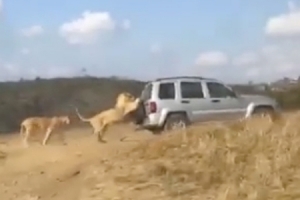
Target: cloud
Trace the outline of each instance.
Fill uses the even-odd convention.
[[[116,26],[116,23],[114,19],[112,19],[111,14],[108,12],[98,12],[84,11],[80,17],[76,19],[72,20],[61,25],[59,29],[59,33],[62,37],[66,39],[68,43],[73,44],[88,44],[95,41],[101,34],[107,32],[115,30]]]
[[[125,30],[129,30],[131,27],[131,21],[127,19],[123,20],[121,27]]]
[[[254,67],[253,68],[249,68],[246,72],[246,77],[249,78],[257,78],[259,75],[261,71],[260,68]]]
[[[277,36],[282,37],[299,36],[300,34],[300,9],[296,7],[296,5],[292,2],[288,2],[288,7],[289,9],[287,13],[285,13],[269,18],[266,24],[265,31],[265,33],[269,36]]]
[[[18,65],[8,62],[2,61],[1,59],[0,64],[0,69],[2,73],[0,75],[0,80],[2,81],[15,80],[19,80],[21,75],[22,75],[20,68]]]
[[[162,46],[158,43],[154,43],[156,44],[152,44],[150,47],[150,52],[153,54],[157,54],[162,52]]]
[[[10,75],[19,75],[19,71],[20,73],[19,67],[11,63],[4,63],[3,68],[8,72],[9,72]]]
[[[28,55],[30,53],[30,49],[28,48],[23,48],[22,47],[21,52],[23,55]]]
[[[232,59],[232,63],[237,67],[237,71],[246,72],[244,77],[247,78],[247,77],[259,80],[269,81],[280,78],[284,76],[296,78],[300,75],[300,66],[299,68],[300,60],[300,40],[293,39],[295,40],[281,41],[274,41],[272,44],[263,46],[257,49],[256,53],[245,53]],[[252,55],[245,59],[244,55]]]
[[[224,53],[220,51],[209,51],[211,52],[207,52],[201,53],[199,54],[195,61],[195,63],[197,66],[210,67],[214,67],[218,66],[227,65],[229,61],[228,56]]]
[[[267,20],[265,29],[266,31],[265,33],[267,37],[274,36],[281,36],[274,40],[268,40],[259,48],[254,52],[256,53],[251,52],[248,54],[248,58],[243,57],[243,55],[240,55],[232,60],[239,61],[245,61],[243,62],[235,62],[238,66],[247,71],[246,76],[258,79],[259,80],[272,80],[280,78],[286,76],[295,78],[300,75],[300,37],[294,37],[296,36],[300,36],[300,9],[292,2],[288,2],[288,11],[277,16],[272,16]]]
[[[48,32],[37,40],[31,40],[20,36],[18,28],[16,35],[10,23],[0,29],[0,36],[3,43],[0,53],[5,62],[0,61],[0,66],[4,73],[0,78],[7,79],[7,77],[22,77],[26,78],[38,76],[43,77],[64,76],[80,74],[80,68],[86,68],[89,74],[102,76],[119,75],[146,79],[156,77],[190,73],[213,77],[232,82],[247,82],[250,78],[254,81],[274,80],[283,76],[298,76],[300,72],[300,37],[296,37],[300,23],[291,22],[300,11],[291,1],[287,11],[269,18],[261,28],[261,31],[265,31],[258,40],[263,41],[259,44],[250,44],[256,48],[241,50],[241,45],[234,43],[230,46],[223,46],[222,50],[226,48],[230,51],[223,51],[217,48],[212,51],[193,52],[198,47],[193,44],[185,49],[181,48],[177,49],[173,46],[182,47],[184,41],[176,42],[168,46],[168,41],[161,41],[163,37],[155,41],[152,45],[142,39],[146,39],[140,35],[136,38],[131,37],[131,31],[122,34],[126,31],[131,29],[131,20],[124,18],[116,19],[111,12],[97,12],[85,11],[76,18],[68,20],[57,27],[56,32]],[[28,37],[36,36],[45,32],[41,26],[35,25],[22,30],[22,35]],[[149,40],[158,37],[149,35]],[[79,45],[81,44],[94,44],[92,45]],[[77,44],[77,46],[69,44]],[[235,52],[238,48],[239,52]]]
[[[3,0],[0,0],[0,13],[2,13],[3,9]]]
[[[273,81],[285,77],[297,78],[300,74],[300,40],[294,39],[289,40],[280,40],[272,41],[270,44],[266,43],[254,50],[243,52],[234,56],[227,57],[227,65],[226,60],[224,56],[214,56],[214,64],[208,65],[209,56],[204,57],[202,53],[202,66],[215,66],[213,67],[199,67],[197,64],[193,69],[193,73],[198,73],[205,74],[205,76],[209,76],[217,78],[230,82],[247,82],[248,80],[252,80],[256,82],[265,81]],[[217,57],[223,57],[222,61],[217,62]],[[225,55],[224,53],[219,55]]]
[[[300,11],[293,2],[288,3],[289,8],[287,12],[276,16],[271,16],[267,19],[265,29],[264,41],[254,49],[249,49],[243,52],[241,52],[235,55],[228,55],[224,52],[218,51],[202,53],[198,55],[195,62],[194,71],[203,73],[227,81],[244,82],[251,80],[259,82],[262,81],[271,81],[285,77],[297,78],[300,74],[300,37],[294,37],[296,36],[300,36]],[[275,36],[281,36],[279,37],[274,37]]]
[[[248,52],[244,53],[232,59],[232,64],[238,66],[254,65],[254,64],[258,63],[260,58],[259,57],[256,53],[252,52]]]
[[[288,9],[291,11],[295,11],[297,8],[296,4],[294,3],[296,2],[290,1],[288,3]]]
[[[21,34],[26,37],[34,37],[42,34],[44,31],[42,27],[43,26],[37,25],[33,25],[33,26],[26,28],[25,28],[21,30]]]
[[[3,72],[0,76],[0,81],[9,79],[18,80],[22,78],[48,77],[82,75],[79,70],[86,68],[89,74],[97,76],[124,75],[128,75],[138,77],[137,66],[145,65],[145,61],[148,55],[148,46],[136,45],[132,45],[132,41],[128,41],[128,34],[122,34],[131,28],[131,24],[130,20],[125,18],[118,21],[114,19],[109,12],[92,12],[86,11],[76,19],[59,24],[54,31],[48,31],[42,37],[34,38],[44,32],[43,27],[38,25],[33,22],[33,26],[24,27],[18,28],[5,21],[0,28],[0,41],[2,45],[0,47],[0,70]],[[98,40],[102,43],[96,42],[91,45],[82,45],[77,47],[69,44],[87,44]],[[31,37],[35,39],[27,39]]]
[[[208,52],[203,52],[198,54],[198,55],[194,61],[190,71],[189,74],[192,75],[198,75],[208,77],[212,77],[224,80],[227,78],[226,72],[230,71],[225,69],[228,69],[230,62],[230,58],[225,52],[219,51],[206,51]]]

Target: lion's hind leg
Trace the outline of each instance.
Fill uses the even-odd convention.
[[[105,143],[106,143],[106,139],[105,141],[103,138],[107,130],[107,124],[103,124],[100,128],[96,129],[95,130],[96,135],[97,133],[98,138],[98,142]]]

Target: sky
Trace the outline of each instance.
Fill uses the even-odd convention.
[[[90,0],[59,0],[27,0],[22,5],[20,0],[0,0],[0,81],[26,79],[38,77],[50,78],[55,77],[69,77],[83,75],[83,69],[91,76],[118,76],[144,80],[169,76],[190,75],[216,78],[231,83],[271,81],[284,77],[298,78],[300,74],[300,0],[289,1],[281,0],[220,0],[200,1],[192,0],[188,1],[174,0],[159,1],[107,0],[100,1]]]

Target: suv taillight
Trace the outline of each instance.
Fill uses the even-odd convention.
[[[149,102],[148,106],[149,104],[149,112],[152,113],[156,113],[157,111],[157,106],[156,102]]]

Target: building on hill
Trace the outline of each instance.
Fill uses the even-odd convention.
[[[300,83],[300,79],[299,79],[300,77],[296,79],[292,79],[292,78],[285,77],[285,78],[278,80],[270,84],[271,90],[274,91],[284,91],[291,88],[298,86]]]

